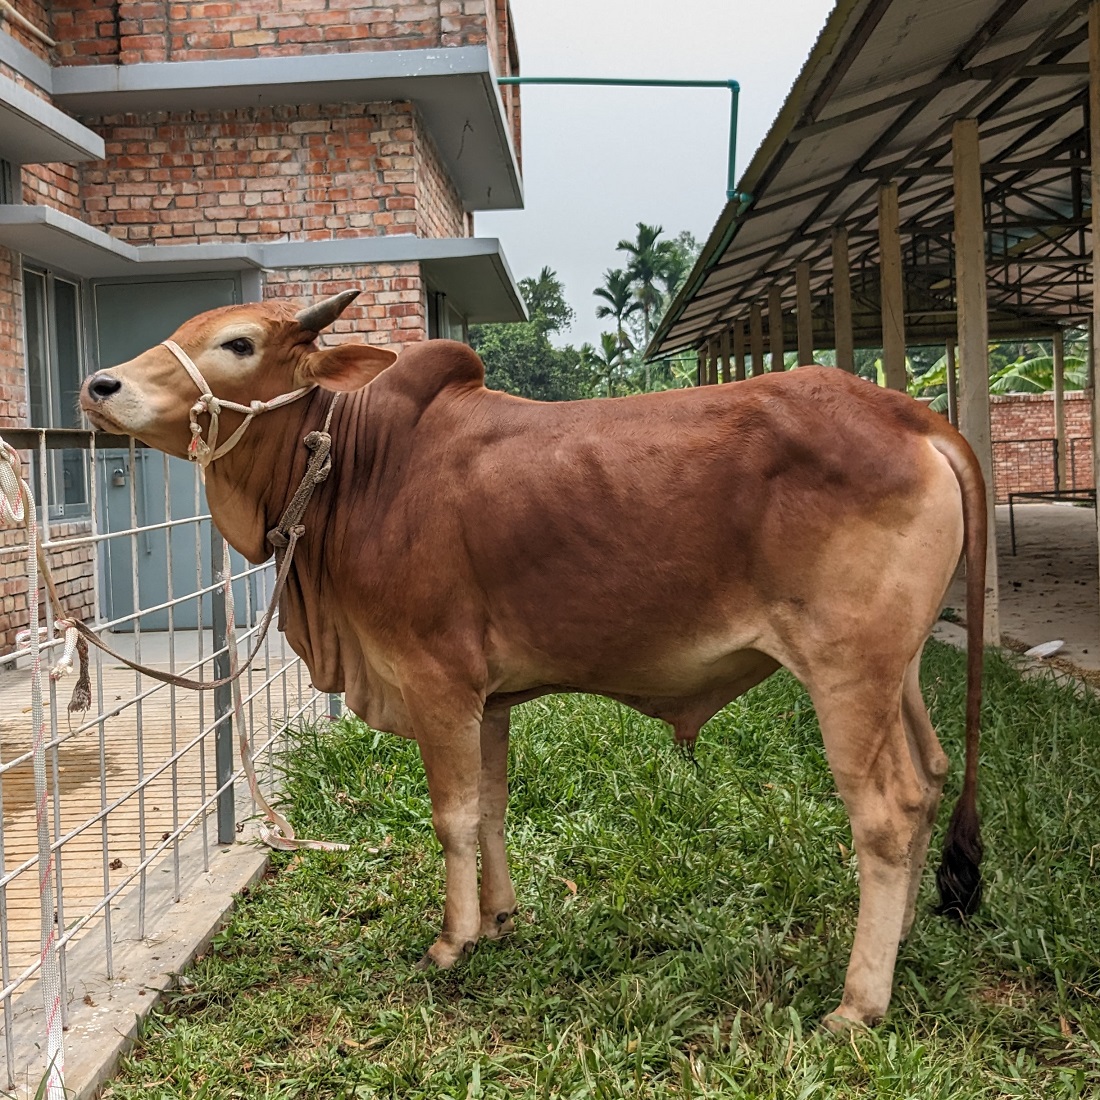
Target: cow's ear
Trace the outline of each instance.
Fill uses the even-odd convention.
[[[347,392],[360,389],[395,361],[398,354],[389,348],[357,343],[349,343],[322,349],[311,353],[304,358],[297,372],[297,380],[300,386],[315,384],[332,391]]]

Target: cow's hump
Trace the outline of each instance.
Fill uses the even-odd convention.
[[[385,374],[390,382],[424,395],[431,395],[449,386],[484,387],[485,369],[481,359],[468,345],[452,340],[434,339],[413,344],[403,351]]]

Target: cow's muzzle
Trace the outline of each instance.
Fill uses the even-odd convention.
[[[89,379],[85,386],[86,393],[94,401],[98,402],[106,400],[121,390],[122,386],[121,380],[105,372],[98,372]]]

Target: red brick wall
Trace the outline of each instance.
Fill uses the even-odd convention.
[[[23,203],[48,206],[79,217],[84,213],[80,190],[80,169],[72,165],[60,163],[27,165],[22,168]]]
[[[991,414],[996,500],[1004,502],[1013,491],[1046,491],[1054,488],[1053,463],[1054,414],[1052,394],[991,395]],[[1066,487],[1092,488],[1089,399],[1083,391],[1065,394],[1066,446]],[[1075,470],[1069,465],[1073,456]]]
[[[20,258],[9,250],[0,248],[0,426],[25,426],[28,411],[23,354],[22,289]]]
[[[328,343],[361,341],[388,346],[400,351],[405,345],[425,339],[427,335],[426,297],[418,263],[381,264],[319,269],[304,268],[268,272],[263,295],[269,299],[287,298],[303,302],[327,297],[349,288],[359,289],[361,293],[322,340]]]
[[[463,235],[465,224],[460,201],[410,104],[382,103],[269,107],[254,111],[196,112],[180,115],[118,116],[102,120],[108,158],[83,169],[83,193],[88,222],[132,243],[232,240],[323,239],[416,232],[438,236]]]
[[[339,47],[340,51],[431,48],[482,44],[487,41],[486,0],[281,0],[239,0],[235,3],[198,0],[141,0],[114,5],[98,0],[58,0],[55,21],[59,57],[64,64],[124,63],[222,59],[325,53]]]
[[[53,0],[53,20],[55,37],[58,41],[57,53],[60,64],[73,65],[103,63],[118,64],[120,19],[120,4],[115,0]]]
[[[20,530],[2,530],[0,536],[0,653],[7,654],[14,650],[17,633],[29,627],[24,536]],[[55,547],[48,551],[49,563],[64,611],[89,621],[93,620],[96,578],[91,544],[75,547]],[[67,539],[90,533],[90,521],[50,524],[51,540]],[[60,696],[67,700],[68,692],[63,683]],[[41,622],[45,623],[45,613],[43,609]]]
[[[18,0],[13,5],[21,15],[49,37],[56,37],[49,14],[49,4],[44,0]],[[0,33],[8,33],[18,42],[42,58],[48,59],[50,50],[40,39],[27,31],[13,19],[5,17],[0,21]]]

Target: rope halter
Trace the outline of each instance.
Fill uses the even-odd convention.
[[[267,401],[252,401],[248,406],[216,397],[193,361],[181,347],[171,340],[166,340],[161,343],[177,358],[201,393],[189,412],[191,439],[187,449],[187,458],[196,462],[204,469],[234,448],[255,416],[290,404],[315,389],[315,385],[305,386]],[[217,446],[220,414],[224,409],[245,415],[244,421],[221,446]],[[205,413],[210,417],[209,438],[205,442],[202,437],[203,430],[198,418]]]

